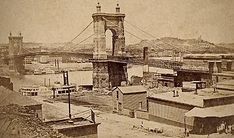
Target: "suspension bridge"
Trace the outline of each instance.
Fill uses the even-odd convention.
[[[94,64],[94,72],[96,67],[101,68],[99,63],[105,60],[109,60],[117,62],[118,61],[124,63],[130,62],[134,64],[143,64],[143,58],[137,58],[130,56],[126,52],[125,37],[125,33],[139,40],[140,41],[151,38],[152,39],[157,39],[155,36],[145,31],[136,25],[125,19],[125,14],[121,13],[119,5],[116,6],[116,13],[106,13],[102,12],[100,4],[96,5],[97,12],[92,15],[93,20],[88,23],[76,36],[69,41],[69,42],[73,44],[73,48],[79,47],[82,44],[86,42],[92,38],[94,42],[93,45],[93,52],[88,53],[78,52],[63,51],[68,45],[61,47],[61,51],[44,52],[42,51],[37,52],[33,51],[30,51],[23,47],[23,36],[19,35],[20,36],[12,36],[10,33],[9,40],[9,55],[7,58],[9,62],[10,70],[14,70],[20,73],[24,73],[24,61],[25,57],[29,56],[42,55],[57,55],[78,56],[84,58],[89,58]],[[150,66],[165,68],[176,69],[180,68],[182,66],[182,62],[178,61],[174,59],[170,61],[158,60],[156,61],[152,60],[149,63]],[[112,34],[113,34],[112,39],[112,51],[110,56],[106,52],[106,34],[105,34],[107,30],[111,30]],[[94,32],[89,35],[85,38],[81,40],[77,43],[74,43],[74,41],[79,39],[93,24],[94,28]],[[141,32],[144,38],[141,37],[124,27],[124,23]],[[163,42],[163,43],[171,46],[176,51],[181,51],[185,53],[191,53],[183,48],[179,49],[168,43]],[[150,41],[146,41],[149,46],[153,46],[158,48],[158,50],[165,50],[158,45]],[[125,73],[121,73],[117,75],[124,74]],[[117,76],[115,75],[112,73],[113,76]],[[110,66],[109,64],[105,66]],[[116,85],[115,83],[111,85]],[[143,52],[143,46],[142,49]]]

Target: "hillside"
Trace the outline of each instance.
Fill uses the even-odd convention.
[[[227,46],[226,47],[214,44],[207,41],[195,39],[183,39],[168,37],[164,37],[159,39],[153,40],[144,40],[139,43],[131,45],[128,46],[127,49],[131,55],[132,54],[142,55],[143,47],[149,47],[149,52],[150,56],[167,56],[172,55],[173,52],[171,51],[175,50],[177,54],[178,52],[187,53],[201,53],[199,54],[208,53],[229,53],[234,52],[234,48],[231,48]]]
[[[233,53],[234,51],[234,43],[220,43],[216,45],[223,48],[225,48],[230,49]]]
[[[126,46],[126,49],[130,55],[141,56],[142,56],[143,47],[149,47],[149,52],[150,56],[171,56],[173,53],[173,51],[185,53],[197,53],[201,54],[206,53],[234,53],[234,43],[224,43],[216,44],[200,39],[184,39],[169,37],[161,37],[163,38],[152,40],[143,40],[140,42],[135,44],[131,44]],[[77,44],[71,42],[57,43],[43,43],[25,42],[23,47],[27,49],[33,49],[38,48],[47,49],[55,51],[59,51],[63,50],[66,51],[79,52],[92,53],[93,51],[93,44],[83,44],[75,45]],[[8,44],[0,44],[0,46],[4,46]]]

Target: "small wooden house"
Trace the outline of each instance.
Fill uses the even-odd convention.
[[[147,104],[146,99],[147,95],[147,91],[143,86],[139,85],[135,86],[130,86],[120,87],[116,87],[112,90],[113,104],[113,112],[117,112],[118,113],[132,116],[135,110],[142,109],[147,109]]]

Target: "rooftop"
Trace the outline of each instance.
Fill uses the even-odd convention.
[[[205,89],[199,89],[198,91],[198,95],[194,94],[195,90],[194,92],[179,92],[179,96],[177,97],[173,97],[173,92],[167,92],[163,93],[153,94],[149,96],[148,97],[148,98],[155,99],[163,100],[178,103],[185,104],[194,106],[199,107],[204,107],[204,105],[203,101],[209,99],[213,99],[227,97],[233,96],[234,98],[234,91],[232,92],[224,90],[218,90],[218,91],[214,93],[212,88],[207,88]]]
[[[101,123],[94,123],[91,121],[87,119],[80,117],[78,118],[73,118],[71,123],[70,121],[69,123],[69,119],[64,119],[52,121],[44,122],[47,124],[51,126],[52,126],[52,128],[56,129],[60,129],[73,128],[85,126],[92,125],[98,125]]]
[[[228,59],[233,59],[234,54],[233,56],[233,54],[188,54],[183,57],[185,58],[200,59],[212,59],[210,60],[219,59],[223,59],[221,58]]]
[[[15,104],[22,106],[24,106],[37,105],[41,103],[38,103],[38,102],[34,100],[29,97],[28,97],[21,95],[21,93],[13,91],[10,90],[2,86],[0,86],[0,105],[2,106],[6,105]]]
[[[117,87],[119,90],[120,88],[120,90],[123,94],[138,93],[147,92],[146,88],[140,85],[136,85],[138,86],[129,86]]]
[[[196,107],[191,110],[185,114],[186,116],[193,117],[220,117],[233,116],[234,114],[234,110],[229,110],[234,108],[234,104],[229,104],[225,105],[222,105],[213,107],[201,108]]]
[[[57,129],[58,129],[73,128],[81,126],[90,125],[95,123],[91,123],[90,121],[78,121],[80,122],[75,122],[71,123],[67,122],[59,122],[50,126],[52,126],[52,128]]]
[[[234,77],[234,71],[224,71],[221,73],[214,73],[211,75],[217,76],[221,76],[230,77]]]
[[[218,82],[216,88],[219,89],[227,90],[234,91],[234,80],[224,80],[226,81]]]

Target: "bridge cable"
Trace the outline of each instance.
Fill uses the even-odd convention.
[[[29,54],[32,53],[32,52],[25,48],[21,48],[21,53],[22,51],[23,50],[29,53]]]
[[[139,37],[140,36],[134,35],[134,34],[130,32],[125,29],[125,33],[126,32],[131,35],[142,41],[145,40]],[[112,22],[104,17],[103,18],[103,19],[109,22],[113,25],[114,25],[119,28],[119,29],[124,30],[123,28],[119,27],[119,25],[117,25]],[[164,50],[164,49],[158,46],[153,43],[151,43],[147,41],[144,41],[147,43],[151,45],[153,45],[157,47],[158,49],[163,50]]]
[[[80,33],[73,38],[70,42],[72,42],[82,34],[93,22],[92,20]]]
[[[82,43],[84,42],[94,35],[95,34],[92,34],[90,35],[86,38],[79,42],[80,43],[75,44],[75,46],[77,46]]]
[[[81,32],[70,41],[68,42],[72,42],[76,39],[89,27],[93,22],[92,20]],[[67,46],[68,44],[65,45],[60,48],[63,48]],[[79,43],[75,45],[75,46],[83,42],[83,39],[82,42]]]
[[[102,17],[103,19],[109,22],[113,25],[117,27],[122,30],[124,29],[122,28],[118,25],[115,24],[109,20],[104,17]],[[141,41],[144,40],[139,37],[131,33],[125,29],[125,33],[126,32],[141,40]],[[157,46],[153,43],[147,42],[147,41],[145,42],[151,45],[152,44],[157,47],[159,48],[157,49],[165,50]],[[166,64],[161,61],[160,62],[166,66],[167,68],[168,66]]]
[[[143,30],[139,27],[135,25],[134,25],[131,23],[125,20],[124,21],[135,28],[137,28],[139,30],[152,37],[155,39],[158,39],[156,37],[149,33]],[[171,44],[161,41],[162,42],[165,44],[169,45],[175,48],[171,48],[174,50],[177,50],[181,48],[177,48]],[[185,51],[183,52],[187,52],[191,54],[192,52],[189,51],[183,48],[181,49]]]
[[[141,31],[148,35],[149,36],[155,39],[156,37],[153,35],[143,30],[139,27],[125,20],[124,21],[135,28],[136,28]]]
[[[113,25],[117,26],[119,29],[123,30],[123,28],[122,28],[118,25],[115,24],[104,17],[103,18],[103,19],[109,22]],[[144,40],[139,37],[131,33],[125,29],[125,33],[126,32],[133,36],[142,41],[142,40]],[[161,62],[163,64],[168,67],[165,63]],[[146,41],[146,43],[150,44],[151,45],[150,43]],[[157,46],[160,50],[161,48],[160,49],[157,45],[156,48]],[[153,45],[154,45],[154,44],[153,43]]]

